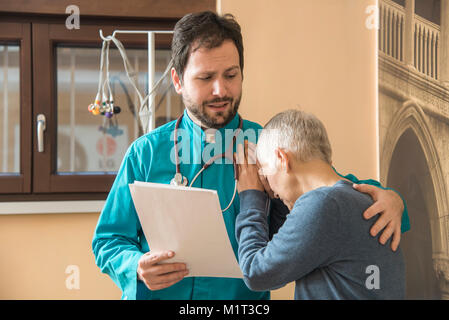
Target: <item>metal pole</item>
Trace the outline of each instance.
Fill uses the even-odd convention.
[[[166,118],[167,122],[170,121],[171,121],[172,109],[172,105],[171,96],[172,92],[170,84],[171,80],[170,76],[169,78],[168,76],[167,81],[168,82],[170,87],[169,88],[166,97]],[[169,53],[169,55],[167,57],[167,66],[170,61],[171,58]]]
[[[8,87],[8,66],[9,68],[8,46],[4,44],[3,48],[4,52],[3,61],[3,149],[3,157],[2,172],[8,172],[8,153],[9,155],[8,138],[9,140],[8,133],[9,129],[8,128]]]
[[[112,35],[113,38],[117,33],[130,34],[148,34],[148,93],[150,93],[153,88],[155,81],[155,40],[154,36],[157,32],[157,34],[172,34],[175,32],[166,30],[160,31],[151,31],[137,30],[133,31],[129,30],[115,30]],[[156,118],[155,111],[155,98],[156,92],[150,96],[148,101],[150,116],[149,115],[148,131],[154,130],[155,126],[155,122]],[[99,30],[100,38],[105,41],[111,40],[111,36],[104,37],[101,29]]]
[[[134,127],[134,139],[137,139],[139,136],[139,127],[138,112],[137,108],[135,108]],[[135,79],[137,86],[139,82],[139,57],[137,56],[135,56],[134,61],[134,69],[136,73],[135,75]],[[139,101],[137,92],[135,90],[134,94],[134,98],[133,102],[135,106],[138,106],[139,105]]]
[[[76,92],[75,73],[76,69],[75,60],[76,56],[75,55],[75,49],[71,47],[70,52],[70,114],[70,153],[69,151],[70,157],[70,172],[75,172],[75,124],[76,126],[75,119],[75,104]]]
[[[148,32],[148,93],[150,93],[153,88],[155,81],[155,40],[153,32]],[[149,120],[148,131],[154,130],[155,126],[155,94],[157,93],[153,93],[149,98],[149,106],[150,116]]]

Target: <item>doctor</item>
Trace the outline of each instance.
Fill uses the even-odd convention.
[[[238,110],[242,94],[243,66],[243,45],[240,27],[232,16],[219,16],[211,11],[186,15],[176,24],[172,45],[172,56],[174,60],[174,67],[171,71],[172,80],[177,93],[181,95],[186,109],[181,120],[168,123],[137,139],[128,149],[100,216],[94,235],[92,246],[96,263],[104,273],[108,274],[121,290],[123,299],[269,299],[269,292],[252,292],[241,279],[194,277],[185,277],[189,272],[184,263],[168,263],[176,253],[171,251],[153,252],[145,239],[133,204],[128,185],[136,180],[169,184],[177,171],[174,159],[174,141],[177,140],[180,160],[179,171],[190,183],[208,160],[228,148],[229,137],[241,125],[244,132],[257,132],[262,126],[247,120],[241,121]],[[192,186],[217,190],[222,210],[231,204],[223,215],[231,244],[236,254],[238,249],[235,234],[235,221],[240,206],[238,196],[232,201],[234,190],[234,176],[233,163],[220,158],[205,170],[195,180]],[[366,218],[382,213],[372,232],[373,236],[384,229],[381,239],[384,243],[392,236],[396,247],[399,242],[402,216],[403,231],[408,229],[408,217],[401,199],[395,192],[361,184],[362,191],[369,192],[376,202],[366,213]],[[285,217],[288,211],[280,202],[273,200],[270,213],[272,217]],[[353,176],[346,177],[356,183],[364,183]],[[180,137],[174,137],[175,126],[180,133]],[[212,138],[207,128],[213,130]],[[370,180],[366,183],[377,184]]]

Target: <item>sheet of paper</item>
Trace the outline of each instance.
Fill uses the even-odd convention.
[[[216,277],[243,278],[243,276],[233,251],[222,215],[217,192],[213,190],[175,186],[137,181],[129,185],[134,204],[139,217],[144,234],[151,250],[157,251],[162,250],[171,250],[175,252],[175,256],[165,262],[185,262],[189,271],[189,276]]]

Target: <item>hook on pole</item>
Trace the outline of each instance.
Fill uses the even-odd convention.
[[[105,41],[109,41],[113,38],[110,36],[104,37],[103,34],[102,29],[100,29],[99,32],[99,34],[102,40]]]

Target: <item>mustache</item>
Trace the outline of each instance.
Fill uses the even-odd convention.
[[[229,97],[225,97],[223,98],[215,98],[215,99],[203,102],[203,104],[201,105],[205,106],[209,104],[224,102],[229,102],[231,105],[233,101],[233,98]]]

